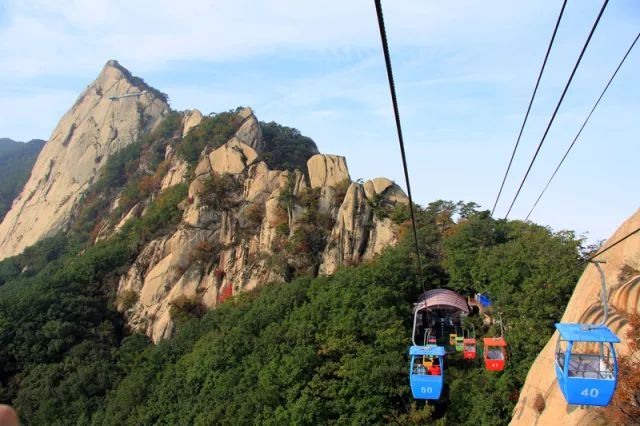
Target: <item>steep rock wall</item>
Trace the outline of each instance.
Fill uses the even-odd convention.
[[[133,76],[115,61],[109,61],[104,67],[97,79],[86,88],[73,106],[61,119],[36,161],[29,180],[0,225],[0,259],[21,253],[26,247],[62,228],[67,224],[72,209],[111,154],[134,141],[143,134],[153,128],[169,110],[169,106],[158,93]],[[137,93],[141,95],[121,97]]]
[[[375,218],[371,201],[391,206],[408,200],[401,189],[387,179],[377,179],[363,183],[350,183],[346,195],[337,189],[349,176],[344,158],[330,155],[315,155],[308,162],[309,183],[301,171],[270,170],[254,148],[263,146],[259,125],[250,109],[244,109],[246,121],[227,143],[211,152],[203,153],[189,185],[188,198],[182,203],[183,213],[182,221],[174,233],[155,240],[146,246],[135,262],[119,283],[119,309],[123,310],[131,327],[147,334],[156,342],[171,335],[173,328],[172,310],[197,305],[207,308],[214,307],[231,295],[252,289],[271,281],[285,281],[293,269],[308,267],[298,257],[297,251],[305,251],[304,243],[297,240],[299,231],[327,232],[326,247],[318,254],[318,273],[333,273],[340,265],[353,265],[370,258],[398,239],[398,225],[387,219]],[[324,224],[310,223],[309,209],[318,212],[314,219]],[[310,197],[313,201],[311,207],[299,201]],[[211,183],[223,181],[229,190]],[[174,160],[171,170],[179,164],[179,158]]]
[[[601,419],[597,409],[572,406],[567,404],[558,386],[554,370],[554,358],[557,335],[557,331],[547,343],[536,359],[528,374],[513,415],[511,425],[547,425],[558,424],[565,425],[606,424],[606,420]],[[634,276],[619,280],[619,274],[625,264],[640,271],[640,235],[636,234],[597,258],[608,262],[602,266],[606,276],[608,290],[609,316],[607,324],[622,340],[621,344],[616,345],[616,351],[621,354],[627,354],[629,350],[625,338],[627,327],[627,314],[632,313],[640,313],[640,277]],[[604,317],[600,297],[601,280],[595,265],[588,265],[576,287],[563,316],[561,322],[576,323],[598,323]],[[640,209],[635,214],[625,221],[602,247],[606,247],[640,226]],[[533,407],[538,394],[545,400],[545,406],[541,413]]]

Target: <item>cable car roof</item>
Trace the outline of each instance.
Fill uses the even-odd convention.
[[[426,346],[411,346],[409,354],[412,356],[416,355],[421,356],[444,356],[446,352],[444,347],[440,346],[432,345],[428,345]]]
[[[595,342],[604,342],[619,343],[621,342],[620,338],[616,335],[607,327],[603,325],[592,325],[568,323],[556,323],[555,326],[564,340],[574,341]],[[587,326],[591,328],[586,329]]]
[[[502,337],[487,337],[489,338],[484,338],[482,339],[485,346],[491,346],[506,347],[507,345],[506,340]]]

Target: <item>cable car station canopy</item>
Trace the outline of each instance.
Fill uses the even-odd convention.
[[[414,311],[427,310],[454,310],[461,311],[462,315],[467,315],[470,313],[470,309],[464,297],[449,289],[433,289],[423,293],[419,298],[417,303],[414,308]]]

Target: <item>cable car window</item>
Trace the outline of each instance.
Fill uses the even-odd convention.
[[[564,340],[560,339],[558,339],[556,347],[556,361],[561,369],[564,369],[565,354],[567,350],[568,346],[568,342]]]
[[[575,342],[572,348],[568,373],[569,377],[577,377],[595,379],[613,379],[613,364],[611,359],[609,346],[601,343],[587,342]]]

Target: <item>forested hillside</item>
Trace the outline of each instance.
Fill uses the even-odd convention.
[[[0,402],[15,406],[24,425],[267,424],[507,424],[528,369],[560,317],[582,268],[582,242],[569,232],[555,233],[536,224],[493,219],[473,203],[438,201],[416,208],[423,274],[418,276],[406,195],[392,181],[382,178],[352,183],[344,157],[319,154],[315,143],[295,129],[258,121],[249,107],[203,116],[186,130],[186,113],[165,110],[155,125],[107,157],[87,157],[86,187],[67,208],[62,227],[47,227],[46,236],[17,255],[0,261]],[[411,339],[412,305],[423,290],[446,286],[466,296],[486,292],[502,315],[511,355],[504,373],[485,372],[479,361],[469,362],[454,356],[446,361],[444,394],[436,403],[414,402],[409,391],[407,350]],[[131,96],[113,103],[101,93],[96,95],[106,107],[129,111]],[[497,332],[477,315],[470,317],[479,337]],[[97,83],[122,72],[109,62]],[[87,141],[67,122],[70,140]],[[36,179],[44,198],[48,187]],[[48,212],[32,211],[34,220]]]
[[[469,205],[438,201],[419,211],[419,234],[425,268],[424,287],[448,286],[461,291],[487,291],[503,312],[512,360],[502,375],[482,370],[479,363],[452,362],[447,366],[445,395],[433,405],[411,401],[407,375],[412,303],[423,288],[417,277],[411,239],[388,250],[371,263],[343,269],[333,276],[278,283],[230,299],[214,310],[205,313],[190,304],[173,307],[178,330],[173,337],[153,346],[143,335],[129,335],[120,314],[113,309],[115,278],[132,262],[144,241],[173,227],[179,216],[178,204],[186,195],[184,186],[175,186],[158,197],[141,218],[132,221],[116,235],[80,252],[83,240],[67,235],[42,241],[22,256],[0,262],[0,299],[0,399],[15,406],[25,424],[264,424],[381,423],[415,424],[433,420],[445,424],[507,424],[528,368],[558,319],[580,273],[580,242],[570,233],[553,233],[540,226],[518,222],[496,221]]]
[[[37,139],[32,140],[26,143],[18,142],[5,138],[0,138],[0,222],[9,209],[13,201],[19,194],[30,175],[33,166],[45,142],[45,141]]]

